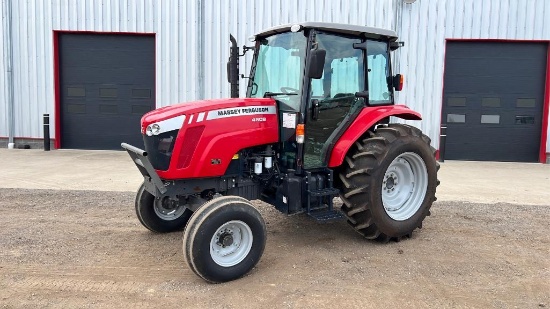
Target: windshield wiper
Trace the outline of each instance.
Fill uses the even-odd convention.
[[[275,92],[265,92],[263,96],[263,98],[270,98],[274,96],[285,95],[299,95],[296,93],[291,93]]]

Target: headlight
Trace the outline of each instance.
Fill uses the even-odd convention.
[[[179,116],[163,120],[156,123],[151,124],[146,127],[146,135],[149,136],[158,135],[162,133],[167,132],[174,130],[180,130],[183,125],[185,119],[185,115],[181,115]]]
[[[160,127],[157,123],[147,126],[146,131],[146,133],[148,136],[157,135],[160,133]]]
[[[158,135],[160,132],[160,126],[157,124],[153,124],[151,127],[152,134],[154,135]]]

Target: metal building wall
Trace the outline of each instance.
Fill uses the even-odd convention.
[[[226,80],[225,63],[229,54],[229,33],[233,34],[239,45],[254,45],[247,38],[261,30],[277,25],[305,21],[317,21],[354,24],[393,29],[395,12],[395,0],[302,0],[298,1],[290,0],[231,0],[229,1],[204,1],[205,41],[204,67],[205,87],[205,97],[210,98],[229,97],[229,85]],[[249,52],[244,62],[240,66],[240,72],[248,77],[252,52]],[[246,80],[241,80],[240,95],[245,96]]]
[[[196,80],[197,72],[197,29],[198,1],[163,0],[56,0],[40,1],[30,0],[24,1],[12,0],[13,10],[13,41],[15,85],[15,137],[42,137],[41,114],[48,113],[54,116],[54,86],[53,31],[135,32],[156,33],[156,81],[157,89],[156,98],[158,102],[172,103],[194,99],[198,96]],[[8,134],[2,112],[0,128],[0,137],[6,137]],[[50,136],[54,136],[54,129],[52,125]],[[8,104],[1,103],[2,109]]]
[[[46,113],[54,114],[53,51],[53,31],[144,32],[156,34],[156,91],[157,107],[202,98],[217,98],[229,96],[229,86],[225,79],[225,62],[229,53],[228,33],[235,35],[240,46],[251,43],[246,39],[261,29],[280,24],[307,20],[358,24],[385,28],[396,29],[406,45],[398,51],[399,71],[407,76],[405,90],[397,96],[399,101],[422,113],[425,121],[411,123],[420,127],[432,137],[434,146],[438,146],[443,80],[445,38],[550,40],[550,20],[544,17],[550,15],[550,0],[418,0],[412,4],[403,4],[401,0],[305,0],[301,1],[279,0],[234,0],[218,1],[196,0],[81,0],[21,1],[13,0],[13,46],[14,58],[16,137],[42,137],[41,114]],[[0,52],[3,60],[0,64],[0,90],[0,138],[8,135],[5,72],[4,40],[0,40]],[[250,52],[241,66],[241,73],[247,75],[251,57]],[[241,82],[241,92],[243,96],[245,82]],[[198,83],[202,77],[205,83]]]
[[[3,39],[0,39],[0,136],[8,136],[8,107],[7,94],[8,92],[6,80],[7,74],[6,62],[7,60],[5,54],[5,48],[7,48]],[[0,34],[3,38],[6,36],[5,32],[4,23],[7,22],[5,8],[5,0],[1,0],[0,3],[1,16],[0,27]]]
[[[143,32],[156,34],[156,93],[157,107],[204,98],[229,97],[229,86],[226,80],[225,63],[229,54],[229,33],[233,33],[241,46],[249,42],[247,38],[259,30],[279,24],[301,21],[317,21],[349,23],[388,28],[393,28],[395,0],[305,0],[301,1],[281,0],[231,0],[219,1],[197,0],[73,0],[23,1],[13,0],[13,41],[15,85],[15,137],[42,137],[41,114],[48,113],[54,116],[54,86],[53,31]],[[0,103],[0,137],[6,137],[8,133],[4,100]],[[241,65],[241,73],[248,75],[250,56]],[[243,81],[241,88],[241,95],[245,94]],[[55,136],[53,125],[50,135]],[[5,85],[2,73],[1,86]]]
[[[545,0],[418,0],[412,4],[400,4],[402,7],[400,24],[397,28],[400,39],[406,42],[405,48],[400,49],[400,71],[406,75],[406,82],[404,91],[400,93],[399,100],[405,103],[410,107],[422,113],[424,119],[421,124],[421,128],[432,138],[432,144],[438,148],[439,126],[441,119],[445,46],[445,39],[491,39],[514,40],[550,40],[550,1]],[[550,150],[550,139],[547,143],[547,151]]]

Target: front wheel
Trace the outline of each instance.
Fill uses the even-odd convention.
[[[437,172],[439,166],[434,157],[434,149],[430,147],[430,139],[418,129],[412,126],[397,124],[392,124],[387,127],[379,128],[364,139],[356,142],[346,157],[345,162],[338,178],[342,184],[341,197],[344,203],[342,209],[348,218],[348,222],[361,234],[366,238],[387,241],[391,239],[399,239],[404,236],[410,236],[414,229],[420,228],[435,199],[436,186],[440,183],[437,179]]]
[[[247,199],[235,196],[224,196],[212,200],[204,204],[194,213],[184,231],[183,244],[183,251],[186,262],[193,272],[208,282],[215,283],[225,282],[240,278],[251,270],[259,261],[264,251],[266,240],[266,230],[265,223],[260,214]]]
[[[135,202],[135,208],[138,219],[143,226],[152,231],[162,233],[171,232],[183,229],[188,221],[193,212],[184,206],[186,205],[171,202],[167,197],[158,199],[146,190],[143,183],[138,190]]]

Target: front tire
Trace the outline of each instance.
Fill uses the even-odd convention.
[[[422,227],[422,222],[430,213],[430,209],[435,199],[436,186],[440,183],[437,179],[437,172],[439,166],[434,157],[434,149],[430,147],[430,139],[415,127],[399,124],[391,124],[387,127],[378,128],[375,132],[369,132],[370,136],[362,140],[356,142],[347,155],[339,176],[342,185],[341,198],[344,204],[342,210],[355,230],[368,239],[374,239],[384,242],[393,239],[398,240],[405,236],[410,237],[414,229]]]
[[[183,244],[183,251],[186,262],[193,272],[205,280],[212,283],[226,282],[240,278],[250,271],[259,261],[264,251],[266,240],[266,228],[265,223],[260,214],[247,199],[235,196],[224,196],[212,200],[204,204],[194,213],[184,231]]]
[[[164,233],[182,230],[185,226],[192,214],[192,211],[182,205],[173,206],[166,203],[166,200],[158,199],[146,190],[143,183],[138,190],[135,201],[135,210],[138,219],[142,225],[153,232]]]

